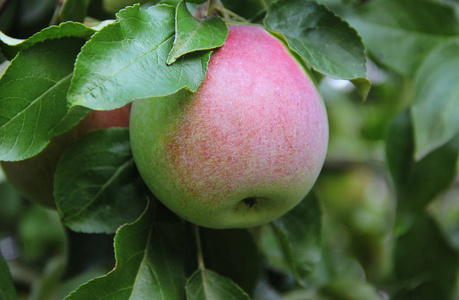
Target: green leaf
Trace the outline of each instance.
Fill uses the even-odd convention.
[[[231,280],[209,270],[197,270],[189,279],[186,284],[186,292],[187,300],[246,300],[250,299],[246,293]]]
[[[63,118],[52,127],[48,133],[51,137],[55,136],[60,135],[66,132],[80,122],[90,111],[89,109],[82,107],[72,107]]]
[[[61,9],[60,14],[61,21],[72,21],[83,22],[87,14],[87,10],[91,0],[66,0],[63,5]]]
[[[287,262],[293,274],[299,283],[314,271],[315,266],[320,262],[321,256],[321,210],[317,199],[313,192],[310,192],[300,204],[292,210],[272,223],[274,230],[283,250],[284,258]]]
[[[169,65],[175,62],[180,57],[188,53],[203,50],[209,50],[223,45],[228,35],[228,29],[224,21],[219,17],[212,16],[203,20],[193,17],[188,10],[185,1],[181,1],[178,5],[176,10],[175,27],[175,32],[176,30],[174,45],[167,59],[167,64]]]
[[[115,269],[105,276],[97,278],[81,286],[66,298],[66,300],[109,299],[150,299],[173,300],[183,299],[185,282],[184,265],[184,231],[179,220],[168,211],[161,207],[151,207],[136,222],[124,226],[119,229],[115,238],[115,251],[117,263]]]
[[[456,288],[457,270],[459,266],[459,259],[458,252],[450,245],[436,222],[428,214],[421,214],[414,219],[411,228],[401,236],[398,237],[394,251],[395,261],[394,262],[397,285],[403,284],[402,289],[391,299],[398,300],[441,299],[452,299],[453,292]]]
[[[287,42],[289,47],[305,59],[312,68],[321,73],[337,79],[348,79],[353,81],[363,97],[367,95],[371,83],[366,78],[366,61],[363,42],[355,29],[323,5],[319,4],[315,1],[293,0],[280,0],[271,5],[264,21],[265,25],[270,31],[281,34]]]
[[[184,88],[196,91],[204,79],[210,52],[200,53],[194,53],[181,58],[171,66],[167,66],[166,59],[173,45],[175,26],[175,8],[168,5],[157,5],[145,10],[136,5],[125,9],[118,13],[118,22],[108,25],[95,34],[83,48],[76,62],[75,72],[69,92],[68,99],[72,105],[79,105],[98,110],[109,110],[123,106],[134,99],[148,97],[165,96]]]
[[[414,102],[411,110],[414,127],[415,147],[415,155],[417,159],[421,158],[433,150],[446,143],[459,132],[459,71],[459,41],[455,40],[443,43],[429,54],[419,69],[415,81],[415,89]]]
[[[3,300],[15,300],[18,298],[17,297],[13,283],[8,267],[3,259],[3,258],[0,254],[0,299]]]
[[[10,60],[14,58],[18,52],[22,51],[35,45],[38,43],[53,39],[68,38],[74,37],[75,38],[87,39],[96,31],[79,23],[69,22],[65,22],[57,26],[51,26],[44,29],[25,40],[11,38],[0,32],[0,48],[5,57]]]
[[[405,185],[406,185],[410,177],[414,164],[413,154],[414,150],[414,143],[413,139],[411,119],[408,111],[405,111],[394,118],[389,126],[386,142],[386,154],[389,170],[396,187],[400,190]]]
[[[411,209],[417,209],[424,207],[443,191],[447,190],[453,182],[456,176],[458,155],[459,153],[459,136],[458,136],[440,148],[432,152],[417,163],[415,165],[404,192],[404,196],[402,201],[405,201]]]
[[[75,231],[97,233],[113,233],[120,226],[127,222],[131,222],[137,218],[145,208],[144,185],[137,171],[131,152],[129,138],[129,130],[125,128],[111,128],[92,131],[77,141],[74,146],[67,150],[62,157],[57,167],[54,184],[54,194],[57,206],[62,216],[62,222]]]
[[[371,82],[366,78],[357,78],[355,79],[351,79],[350,81],[355,87],[363,100],[366,100],[371,88]]]
[[[223,276],[230,278],[242,288],[250,294],[253,292],[261,274],[261,264],[259,251],[253,237],[248,231],[243,229],[221,230],[217,230],[204,228],[200,228],[201,244],[206,268],[214,271]]]
[[[73,38],[64,38],[57,40],[49,40],[22,51],[15,57],[0,80],[0,160],[9,161],[15,161],[29,158],[41,152],[49,142],[50,138],[56,134],[63,133],[77,124],[86,114],[87,110],[69,110],[67,105],[66,96],[72,75],[74,62],[84,40]]]
[[[285,273],[290,273],[291,267],[290,261],[287,261],[286,257],[283,252],[288,251],[289,255],[291,254],[291,248],[285,246],[283,242],[282,236],[278,235],[274,227],[275,226],[262,226],[255,232],[257,239],[258,245],[261,252],[267,265],[274,269],[283,271]],[[288,244],[288,241],[285,242]]]
[[[351,25],[357,28],[373,57],[381,63],[402,74],[409,76],[414,73],[426,55],[441,42],[448,38],[459,35],[459,21],[452,7],[437,2],[421,0],[373,0],[362,6],[349,18]]]
[[[443,146],[437,149],[426,156],[422,160],[415,162],[413,156],[413,142],[412,127],[408,113],[404,113],[395,119],[390,126],[387,142],[387,158],[392,177],[397,188],[399,209],[403,212],[415,212],[423,209],[438,195],[452,184],[456,175],[459,150],[459,135]]]

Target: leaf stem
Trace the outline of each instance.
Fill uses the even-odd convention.
[[[207,17],[211,16],[212,12],[212,8],[214,3],[213,0],[209,0],[207,9],[207,13],[206,17]]]
[[[260,0],[260,2],[263,8],[266,9],[268,8],[268,6],[265,0]]]
[[[58,0],[56,3],[56,5],[54,13],[51,20],[49,24],[50,26],[53,25],[58,25],[60,22],[60,15],[64,0]]]
[[[225,15],[225,14],[238,20],[247,23],[249,23],[249,20],[246,19],[233,12],[218,4],[214,4],[214,9],[218,11]]]
[[[221,12],[223,16],[223,19],[226,20],[230,20],[230,17],[227,13]],[[224,7],[224,6],[221,1],[222,0],[216,0],[216,2],[219,6]]]
[[[200,237],[199,226],[197,225],[193,225],[194,227],[193,226],[196,241],[197,253],[197,254],[199,269],[204,272],[205,268],[203,256],[201,242]]]

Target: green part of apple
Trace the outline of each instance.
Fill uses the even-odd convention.
[[[308,73],[289,51],[283,43],[259,26],[230,26],[228,38],[224,46],[212,54],[205,80],[196,93],[183,90],[167,97],[135,100],[132,107],[130,129],[131,143],[134,159],[143,179],[159,200],[183,218],[198,225],[211,228],[243,228],[256,226],[267,223],[279,217],[297,205],[308,193],[316,181],[324,162],[328,144],[328,121],[323,101]]]
[[[5,175],[9,181],[19,192],[23,197],[37,204],[52,208],[55,208],[55,203],[53,195],[53,184],[55,171],[58,163],[63,153],[77,141],[82,135],[86,134],[89,130],[113,127],[129,127],[130,103],[122,108],[109,111],[92,111],[75,127],[69,131],[61,135],[52,138],[44,150],[37,155],[28,159],[22,161],[8,162],[4,161],[0,162],[2,168]]]

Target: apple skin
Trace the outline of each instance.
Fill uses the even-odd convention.
[[[64,152],[78,140],[82,136],[92,129],[99,129],[113,127],[128,127],[131,106],[130,104],[121,108],[109,111],[92,111],[74,128],[63,134],[52,138],[44,150],[37,155],[26,160],[10,162],[4,161],[0,162],[0,164],[7,179],[18,191],[23,197],[37,204],[51,208],[55,208],[55,203],[53,195],[53,188],[54,174],[59,160]]]
[[[196,93],[183,90],[167,97],[135,100],[132,104],[130,130],[131,145],[135,162],[144,181],[159,200],[173,211],[190,222],[209,228],[246,228],[265,224],[279,217],[297,205],[307,194],[314,184],[322,168],[328,145],[328,121],[324,104],[315,84],[303,64],[297,61],[282,42],[259,26],[229,26],[229,35],[225,44],[211,56],[206,77]]]

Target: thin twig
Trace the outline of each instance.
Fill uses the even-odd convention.
[[[206,17],[208,17],[212,15],[213,1],[214,0],[209,0],[208,3],[207,12]]]
[[[246,19],[231,11],[220,5],[216,4],[214,4],[214,9],[218,11],[225,15],[225,14],[238,20],[239,21],[246,22],[244,23],[249,23],[249,20]]]
[[[260,2],[264,9],[267,9],[268,7],[268,6],[265,0],[260,0]]]
[[[193,225],[195,226],[193,227],[196,241],[197,253],[199,269],[204,272],[205,268],[203,256],[202,250],[200,237],[199,228],[197,225]]]
[[[56,5],[56,7],[53,15],[49,25],[58,25],[60,22],[60,16],[61,10],[65,0],[57,0]]]
[[[223,17],[225,20],[229,20],[230,18],[229,14],[225,13],[226,12],[221,12],[223,16]],[[222,0],[216,0],[216,2],[219,6],[224,7],[224,6],[221,1]]]

